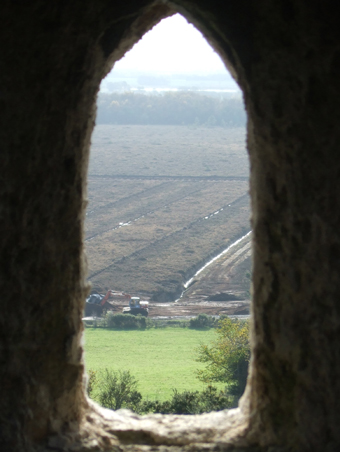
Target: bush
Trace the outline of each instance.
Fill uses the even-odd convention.
[[[170,414],[200,414],[206,412],[223,410],[232,406],[233,398],[229,396],[224,392],[219,390],[215,387],[209,385],[203,392],[195,391],[185,391],[181,393],[174,389],[173,394],[171,399],[163,402],[157,400],[153,401],[143,401],[141,393],[137,391],[137,380],[133,377],[129,371],[116,371],[105,369],[98,372],[90,370],[87,390],[89,395],[100,403],[103,407],[115,410],[122,408],[127,408],[139,414],[153,413]]]
[[[195,391],[195,392],[184,391],[183,393],[178,393],[175,389],[171,403],[171,409],[173,414],[200,414],[205,412],[218,411],[225,409],[230,408],[232,404],[232,399],[226,395],[223,391],[218,391],[217,387],[209,386],[202,392]]]
[[[105,317],[106,327],[110,328],[123,329],[146,329],[146,318],[140,315],[136,316],[128,314],[115,314],[110,310]]]
[[[136,390],[137,386],[137,380],[133,377],[129,371],[114,371],[106,368],[98,373],[98,377],[96,383],[95,398],[103,407],[115,410],[122,408],[127,408],[136,411],[142,399],[142,395]]]
[[[230,397],[227,392],[219,391],[216,387],[209,385],[201,394],[201,405],[204,410],[200,412],[204,412],[219,411],[232,407],[233,403],[233,398]]]
[[[174,389],[172,398],[170,400],[163,402],[157,401],[145,401],[141,402],[138,408],[139,414],[153,413],[170,414],[199,414],[207,412],[224,410],[223,409],[231,408],[233,399],[223,392],[212,386],[208,386],[203,392],[195,391],[185,391],[181,393]]]
[[[146,329],[150,329],[155,327],[155,321],[147,317],[145,319],[146,325]]]
[[[172,413],[171,409],[171,405],[170,401],[167,401],[161,402],[157,400],[153,401],[147,400],[146,401],[142,401],[139,406],[138,409],[137,413],[139,414],[158,413],[163,414],[167,414]]]
[[[191,328],[201,329],[206,328],[211,328],[214,324],[215,321],[214,318],[205,314],[199,314],[198,316],[192,319],[190,319],[189,326]]]
[[[183,322],[180,320],[168,320],[167,322],[167,326],[176,327],[180,327]]]
[[[114,311],[108,311],[105,316],[105,326],[108,328],[113,328],[114,323],[114,319],[113,319],[115,315],[113,312]]]
[[[187,391],[180,393],[174,388],[172,398],[170,404],[170,409],[171,409],[170,413],[177,414],[200,414],[200,395],[198,391],[193,392]]]

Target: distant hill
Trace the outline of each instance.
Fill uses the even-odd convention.
[[[174,92],[167,92],[157,95],[149,95],[132,92],[118,93],[100,93],[98,100],[97,124],[136,125],[200,125],[230,127],[245,127],[246,121],[246,114],[244,109],[243,100],[240,98],[232,98],[214,97],[201,94],[194,91],[178,91]]]

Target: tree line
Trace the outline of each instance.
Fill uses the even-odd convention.
[[[106,94],[108,93],[100,93],[98,99],[97,124],[138,125],[191,125],[198,126],[202,125],[211,126],[234,127],[244,127],[246,123],[246,115],[242,99],[238,98],[220,98],[204,95],[191,91],[180,91],[176,92],[167,92],[157,95],[149,95],[131,92]]]

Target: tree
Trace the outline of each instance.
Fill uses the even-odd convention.
[[[218,339],[210,345],[201,345],[198,349],[198,356],[197,361],[207,364],[205,369],[197,371],[197,375],[200,380],[206,383],[217,382],[223,382],[227,383],[227,392],[235,397],[235,403],[243,393],[245,388],[247,378],[250,355],[249,336],[249,321],[232,320],[228,317],[220,321],[217,329]]]
[[[246,114],[244,108],[242,99],[217,98],[190,91],[180,91],[176,92],[166,92],[160,95],[149,95],[130,92],[109,94],[105,93],[100,93],[98,99],[98,105],[97,124],[147,124],[158,125],[162,124],[167,125],[195,125],[204,124],[208,126],[240,127],[244,127],[246,122]]]
[[[136,390],[137,386],[137,381],[133,375],[131,375],[130,371],[115,371],[106,368],[99,372],[97,380],[95,397],[102,406],[113,410],[117,410],[121,408],[128,408],[134,411],[142,399],[142,395]]]

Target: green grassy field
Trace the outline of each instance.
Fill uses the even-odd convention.
[[[139,382],[139,390],[142,394],[143,398],[164,400],[169,399],[172,394],[172,389],[176,388],[180,392],[186,390],[202,390],[205,386],[195,377],[195,370],[202,367],[202,364],[196,362],[197,353],[196,349],[200,343],[208,343],[216,338],[215,330],[193,330],[186,328],[173,328],[169,327],[162,329],[151,329],[143,331],[116,331],[104,329],[85,329],[85,361],[87,369],[98,370],[106,367],[116,370],[130,370]]]

